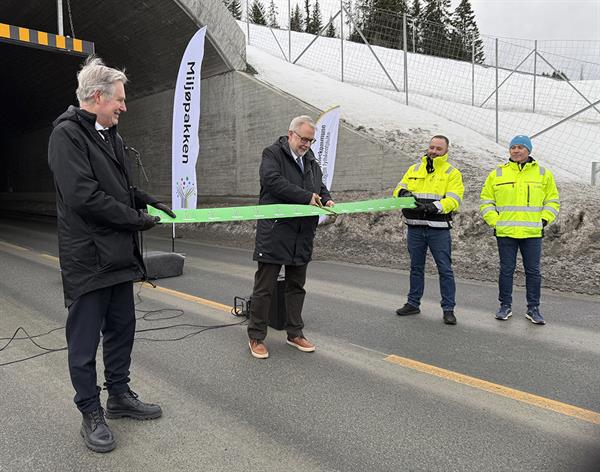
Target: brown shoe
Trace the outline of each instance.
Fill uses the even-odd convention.
[[[303,352],[314,352],[317,348],[304,337],[297,337],[291,338],[287,337],[287,344],[291,345]]]
[[[252,356],[259,359],[265,359],[269,357],[269,353],[267,349],[265,344],[261,341],[256,339],[250,339],[248,344],[249,344],[250,351]]]

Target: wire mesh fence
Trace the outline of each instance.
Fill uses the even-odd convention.
[[[590,181],[592,157],[581,159],[592,149],[600,148],[600,104],[595,104],[600,98],[600,41],[546,41],[502,39],[484,36],[473,38],[440,24],[417,20],[403,14],[379,10],[367,19],[358,12],[346,9],[347,2],[343,2],[320,22],[321,31],[313,25],[312,30],[297,14],[300,7],[287,1],[277,3],[272,0],[268,10],[281,13],[275,21],[270,20],[276,27],[251,23],[244,11],[240,26],[246,33],[248,43],[281,58],[338,80],[369,88],[392,99],[430,111],[470,128],[500,143],[505,143],[516,134],[527,134],[534,137],[537,159],[553,156],[553,164],[583,181]],[[564,151],[566,143],[570,143],[568,156]]]

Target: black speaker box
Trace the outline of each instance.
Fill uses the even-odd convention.
[[[173,277],[181,275],[183,272],[183,267],[185,258],[182,254],[176,253],[157,251],[147,251],[144,255],[143,259],[146,267],[147,277],[152,280],[162,278]]]

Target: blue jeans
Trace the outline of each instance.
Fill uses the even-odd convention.
[[[429,248],[434,259],[438,270],[442,310],[447,311],[453,310],[455,306],[455,295],[456,289],[452,267],[451,252],[451,238],[449,229],[439,229],[426,226],[412,226],[408,225],[407,245],[411,261],[410,278],[410,288],[408,296],[408,303],[418,308],[424,291],[424,272],[427,250]]]
[[[540,301],[541,283],[541,258],[542,238],[529,238],[519,239],[507,237],[497,237],[497,242],[499,253],[500,263],[499,286],[499,300],[501,304],[512,305],[513,276],[515,271],[516,265],[517,251],[520,250],[522,256],[526,280],[526,296],[528,308],[539,306]]]

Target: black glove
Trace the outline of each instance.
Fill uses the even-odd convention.
[[[542,224],[544,229],[547,226],[548,222],[547,220],[543,219],[542,220]]]
[[[150,229],[156,225],[160,220],[160,217],[156,216],[152,216],[146,213],[142,212],[141,213],[142,221],[142,225],[140,229],[141,231],[145,231]]]
[[[434,203],[431,202],[427,203],[417,203],[417,208],[427,214],[438,214],[438,209],[437,207]]]
[[[176,218],[176,214],[172,211],[172,209],[163,203],[161,202],[157,202],[153,204],[150,205],[157,209],[162,211],[172,218]]]
[[[414,199],[414,194],[406,189],[403,188],[399,191],[398,196],[403,198],[406,197],[413,197]]]

